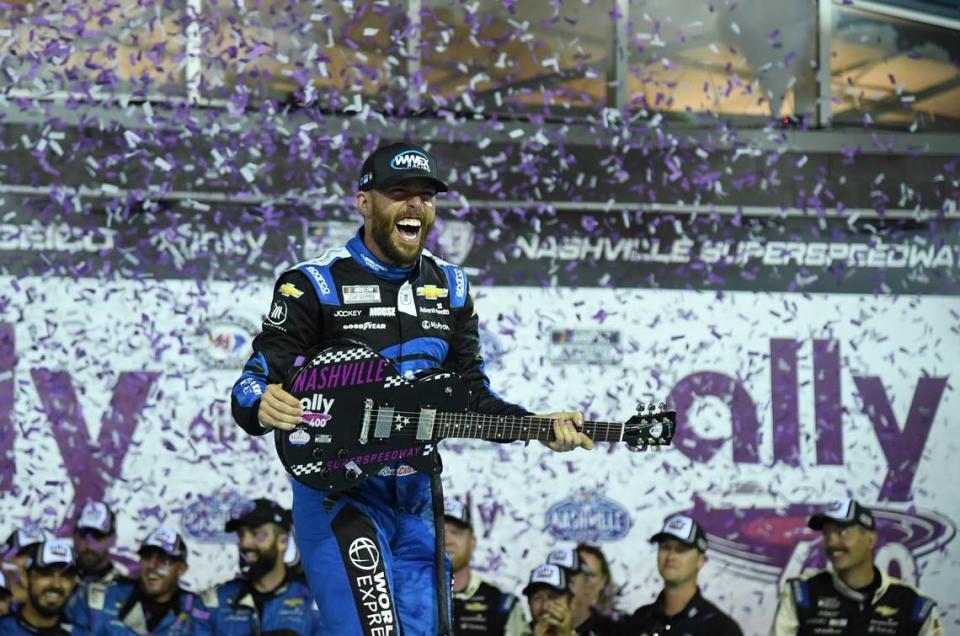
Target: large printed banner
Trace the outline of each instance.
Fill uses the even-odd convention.
[[[691,214],[562,212],[549,214],[526,210],[476,210],[465,216],[442,215],[431,248],[448,259],[469,268],[483,284],[536,286],[607,287],[856,293],[960,294],[960,219],[884,220],[852,217],[815,219],[711,214],[691,209]],[[0,218],[0,272],[13,274],[57,272],[75,276],[118,276],[233,280],[271,276],[277,268],[316,256],[328,248],[341,246],[357,229],[357,212],[335,205],[319,213],[290,208],[249,210],[238,207],[193,212],[189,208],[117,219],[104,210],[64,217],[55,206],[48,214],[37,213],[38,200],[8,198],[1,206],[11,209]]]
[[[473,564],[488,578],[514,592],[552,546],[586,541],[599,543],[612,560],[624,611],[650,601],[659,587],[654,550],[646,541],[669,513],[691,512],[706,526],[712,545],[702,580],[704,593],[733,614],[750,634],[765,634],[784,578],[825,563],[819,537],[804,526],[811,509],[848,494],[875,508],[880,524],[879,562],[937,598],[951,630],[960,627],[960,547],[955,539],[960,507],[953,485],[960,482],[956,428],[960,309],[956,296],[798,292],[761,286],[762,292],[603,286],[543,287],[524,277],[511,287],[492,266],[483,266],[473,278],[492,386],[507,398],[537,411],[580,408],[592,419],[623,421],[642,403],[665,401],[678,411],[681,427],[673,449],[635,454],[617,445],[556,455],[539,445],[444,442],[445,489],[472,505],[480,543]],[[53,533],[67,531],[73,505],[87,498],[106,498],[119,512],[119,556],[132,563],[138,542],[161,522],[183,530],[191,549],[190,587],[201,588],[232,576],[237,565],[232,536],[222,533],[225,514],[240,497],[271,496],[289,506],[291,490],[268,437],[248,438],[231,421],[228,395],[269,304],[272,277],[147,279],[43,276],[23,272],[0,280],[0,535],[31,522]],[[311,234],[319,244],[352,229],[330,224],[327,234]],[[572,262],[553,261],[538,271],[575,271]],[[481,257],[476,236],[463,261]],[[448,251],[469,240],[447,238]],[[120,263],[136,254],[119,254],[111,263]],[[629,277],[628,263],[613,272]]]

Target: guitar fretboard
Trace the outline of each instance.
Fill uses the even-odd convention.
[[[435,438],[463,438],[502,441],[527,441],[531,440],[550,441],[554,440],[554,419],[544,417],[492,415],[469,413],[437,413],[434,434]],[[583,423],[582,431],[594,441],[605,442],[617,442],[622,440],[624,426],[620,423],[596,422],[588,421]]]

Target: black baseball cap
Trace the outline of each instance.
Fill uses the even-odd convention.
[[[843,499],[831,502],[825,510],[812,516],[808,522],[808,527],[814,530],[821,530],[825,523],[833,523],[840,526],[849,526],[858,524],[869,530],[876,530],[875,518],[870,510],[853,499]]]
[[[685,544],[696,548],[702,552],[706,552],[708,545],[706,534],[701,525],[692,517],[685,515],[674,515],[666,519],[663,528],[649,539],[650,543],[658,543],[667,538],[675,539]]]
[[[472,529],[472,520],[470,510],[468,506],[459,500],[451,498],[444,498],[444,516],[445,520],[450,520],[460,525],[465,528]]]
[[[436,161],[432,155],[419,146],[399,142],[377,148],[364,162],[358,182],[358,189],[362,191],[384,190],[408,180],[418,178],[427,179],[433,182],[439,192],[449,191],[447,184],[439,178]]]
[[[289,531],[292,526],[292,520],[290,512],[274,501],[264,498],[258,498],[247,503],[232,513],[231,518],[225,523],[225,532],[237,532],[243,526],[254,528],[267,523],[274,523]]]
[[[543,564],[534,569],[530,575],[528,584],[524,588],[522,592],[525,596],[530,596],[539,589],[550,589],[557,592],[572,595],[572,591],[569,580],[567,569],[559,565],[553,564]]]

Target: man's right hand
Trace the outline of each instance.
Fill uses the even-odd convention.
[[[274,428],[284,430],[291,430],[302,421],[303,410],[299,401],[291,394],[283,390],[281,384],[270,384],[261,399],[258,411],[258,417],[260,424],[266,428]]]

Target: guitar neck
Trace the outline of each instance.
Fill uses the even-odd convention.
[[[447,438],[480,439],[495,441],[521,441],[538,440],[548,442],[554,440],[554,419],[535,416],[515,416],[482,414],[469,412],[459,413],[437,412],[433,436],[437,439]],[[624,426],[620,423],[614,423],[585,421],[581,430],[594,441],[605,442],[622,442]]]

